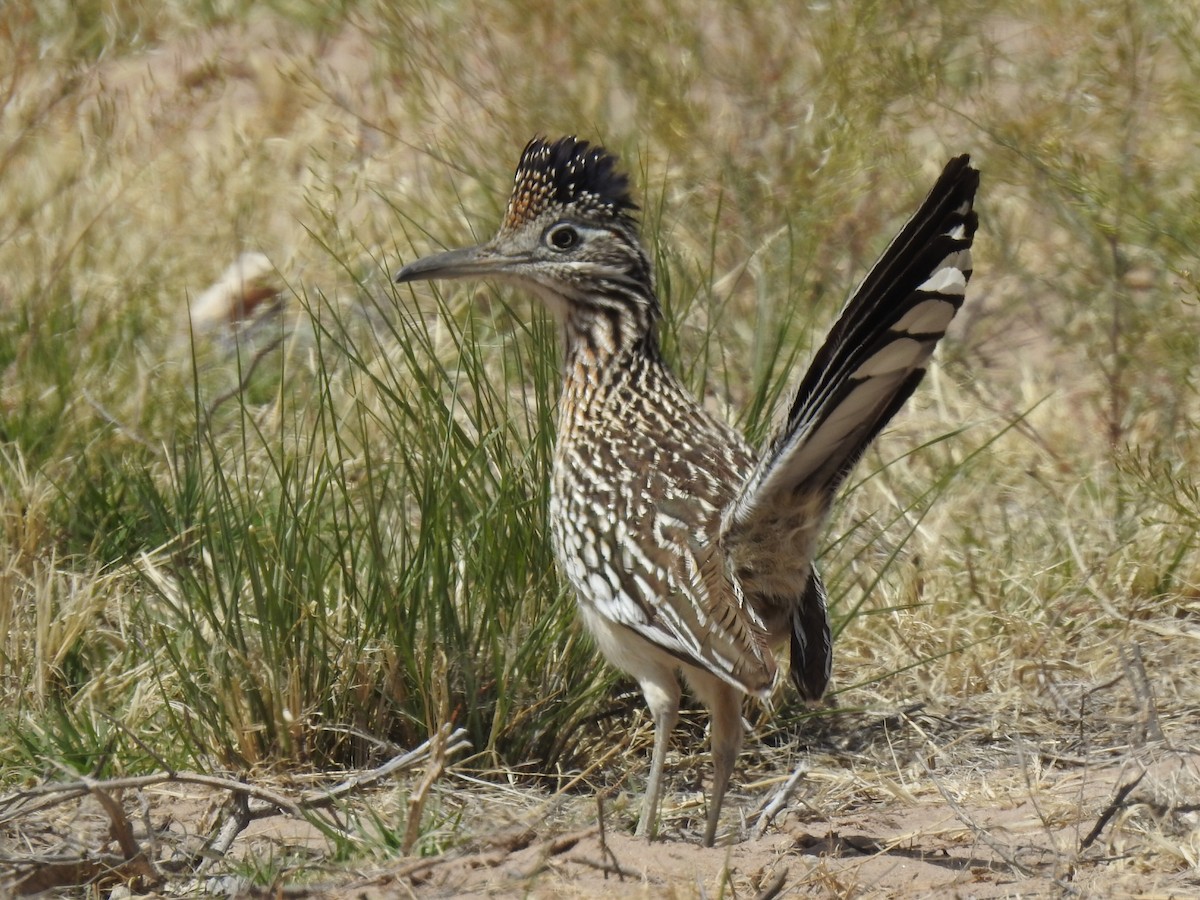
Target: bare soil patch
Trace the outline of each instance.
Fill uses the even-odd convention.
[[[630,754],[635,791],[604,804],[603,828],[592,795],[548,797],[541,791],[468,782],[453,772],[442,777],[430,806],[434,818],[458,821],[436,854],[404,857],[379,851],[345,861],[329,835],[309,821],[282,812],[248,823],[215,867],[204,863],[232,808],[228,791],[176,783],[115,794],[129,825],[125,844],[98,794],[9,819],[1,839],[8,888],[21,893],[125,884],[137,890],[172,894],[196,889],[343,898],[409,896],[643,897],[782,896],[907,897],[1123,896],[1188,897],[1200,891],[1195,855],[1200,839],[1200,728],[1185,719],[1167,723],[1153,740],[1145,740],[1118,717],[1094,728],[1089,736],[1109,739],[1083,756],[1054,752],[1066,734],[1047,740],[989,741],[977,717],[914,715],[868,718],[862,729],[844,729],[856,714],[839,715],[838,739],[854,748],[803,753],[804,776],[779,816],[759,833],[757,814],[788,775],[770,765],[795,749],[754,747],[725,821],[722,845],[708,850],[697,845],[704,814],[701,791],[679,789],[708,771],[703,753],[676,756],[662,839],[651,843],[631,837],[630,828],[642,771],[636,753]],[[360,823],[367,807],[402,831],[406,804],[419,778],[397,787],[373,787],[352,800]],[[270,784],[263,789],[286,797],[297,794],[294,781]],[[143,854],[144,864],[128,865],[130,845]],[[1119,742],[1122,729],[1136,741]]]

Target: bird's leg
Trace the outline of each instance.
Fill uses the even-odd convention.
[[[713,763],[713,780],[703,846],[711,847],[714,843],[723,801],[743,741],[743,723],[741,713],[741,695],[736,689],[725,683],[712,678],[693,678],[689,679],[698,696],[710,710],[711,720],[711,744]]]
[[[640,838],[654,839],[657,832],[665,758],[671,735],[677,721],[680,696],[679,685],[673,673],[667,672],[667,678],[643,679],[641,686],[655,724],[655,737],[653,755],[642,808],[635,835]]]

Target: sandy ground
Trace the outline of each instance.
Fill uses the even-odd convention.
[[[706,771],[704,755],[674,756],[674,791],[666,798],[663,837],[652,843],[632,837],[627,828],[637,796],[623,793],[606,805],[602,830],[590,792],[550,799],[541,791],[489,786],[451,772],[442,776],[425,821],[458,819],[438,853],[408,856],[381,848],[344,860],[337,847],[308,820],[281,814],[268,815],[245,826],[226,855],[206,862],[208,842],[231,817],[226,792],[185,783],[106,793],[125,814],[120,827],[99,793],[10,816],[17,808],[5,801],[0,839],[0,884],[19,894],[77,888],[88,882],[122,892],[174,895],[202,890],[245,896],[400,897],[803,897],[1191,897],[1200,895],[1200,752],[1200,725],[1183,720],[1167,724],[1158,737],[1119,744],[1119,721],[1106,744],[1083,756],[1049,753],[1031,742],[1024,753],[963,728],[958,743],[939,734],[915,757],[912,735],[870,748],[803,755],[803,774],[778,816],[759,829],[759,810],[775,796],[787,773],[748,784],[779,750],[750,749],[742,789],[729,798],[718,848],[697,845],[703,820],[702,790],[682,790],[692,765],[698,778]],[[341,811],[342,821],[367,822],[366,809],[401,833],[412,781],[366,791]],[[298,785],[263,780],[264,789],[295,797]],[[130,848],[143,854],[146,864],[129,865]]]
[[[516,830],[466,856],[433,858],[339,894],[343,896],[399,896],[411,889],[423,896],[637,897],[794,896],[895,897],[1136,896],[1186,897],[1200,894],[1200,877],[1164,859],[1147,858],[1143,841],[1109,831],[1139,802],[1146,803],[1184,773],[1195,790],[1198,771],[1196,757],[1168,753],[1152,764],[1124,802],[1113,804],[1118,792],[1144,770],[1138,764],[1062,769],[1036,788],[1036,796],[985,805],[938,796],[906,802],[896,798],[856,806],[819,820],[793,809],[765,834],[708,850],[698,846],[694,835],[672,835],[651,844],[622,833],[592,829],[556,835]],[[1016,771],[993,772],[997,784],[1020,776]]]

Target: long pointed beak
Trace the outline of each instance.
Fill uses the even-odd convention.
[[[480,277],[507,273],[511,266],[521,260],[497,253],[488,243],[477,246],[454,250],[423,257],[403,267],[395,276],[395,283],[405,283],[414,281]]]

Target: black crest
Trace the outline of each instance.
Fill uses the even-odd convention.
[[[618,158],[601,148],[572,137],[561,138],[551,143],[539,137],[526,144],[515,174],[514,189],[508,205],[503,228],[517,228],[553,209],[571,210],[606,216],[632,224],[637,207],[630,196],[628,178],[618,167]]]

